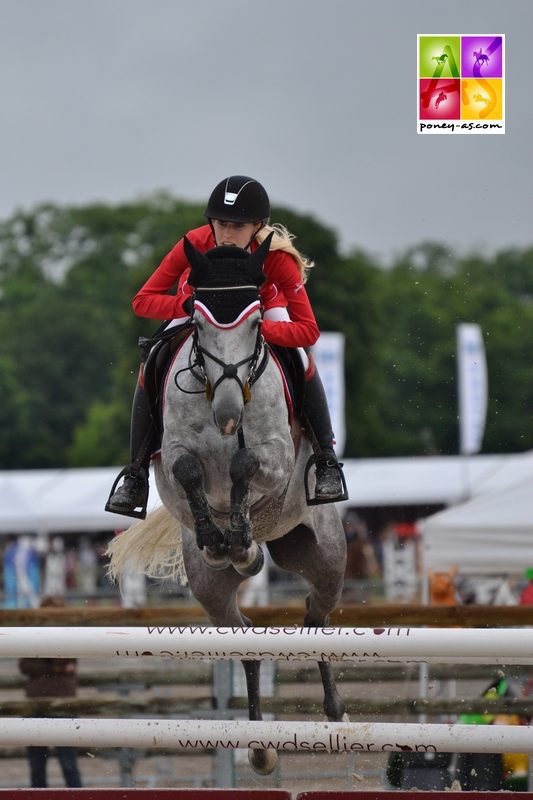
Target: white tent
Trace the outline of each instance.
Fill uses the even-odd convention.
[[[83,469],[9,471],[0,472],[0,533],[67,533],[107,531],[126,528],[133,522],[131,518],[105,512],[104,507],[112,484],[118,473],[119,468],[87,468]],[[160,500],[154,487],[150,508]]]
[[[480,491],[487,480],[492,480],[514,456],[504,455],[481,455],[468,458],[457,456],[435,456],[371,459],[349,459],[344,462],[344,471],[349,492],[349,500],[339,505],[341,511],[350,507],[361,507],[454,504],[462,501]]]
[[[104,507],[111,487],[119,471],[119,467],[97,468],[0,471],[0,533],[94,532],[125,528],[131,524],[131,518],[105,512]],[[460,458],[454,457],[402,458],[346,460],[345,470],[350,500],[339,506],[350,507],[441,503],[447,505],[464,499],[466,474]],[[476,478],[483,474],[490,474],[504,463],[505,456],[480,456],[473,460],[470,474]],[[151,476],[149,509],[160,503],[154,480]]]
[[[424,570],[445,571],[456,565],[460,573],[471,575],[484,575],[523,574],[525,567],[533,567],[533,466],[530,459],[524,459],[524,465],[529,464],[529,474],[517,482],[511,483],[498,491],[489,489],[471,500],[433,515],[421,523],[423,547]]]

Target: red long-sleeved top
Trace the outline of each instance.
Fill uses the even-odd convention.
[[[319,330],[295,260],[291,255],[281,250],[268,252],[263,269],[267,279],[261,287],[260,292],[264,310],[274,307],[287,307],[291,322],[263,319],[262,331],[265,338],[270,343],[290,347],[307,347],[315,343],[319,336]],[[187,282],[190,266],[184,251],[182,238],[163,259],[159,266],[134,297],[132,302],[133,310],[138,316],[161,320],[169,320],[189,315],[182,305],[191,295],[193,291]],[[209,224],[187,232],[187,237],[198,250],[204,252],[215,246],[215,241]],[[177,283],[176,295],[167,293]],[[255,250],[257,245],[254,241],[250,249]]]

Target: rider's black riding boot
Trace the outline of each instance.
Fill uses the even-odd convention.
[[[334,436],[324,388],[316,367],[311,378],[306,381],[303,411],[306,422],[312,430],[314,442],[316,467],[315,501],[322,503],[332,502],[347,499],[346,487],[341,465],[338,460],[333,447]]]
[[[130,454],[131,462],[118,476],[112,489],[112,493],[106,505],[106,510],[119,514],[145,519],[149,488],[148,479],[148,471],[151,453],[157,445],[156,432],[149,404],[144,390],[138,382],[135,392],[132,407],[130,435]],[[124,482],[119,488],[115,488],[122,477]]]

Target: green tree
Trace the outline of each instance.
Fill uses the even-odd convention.
[[[456,355],[456,328],[459,322],[474,322],[480,325],[484,334],[489,376],[489,400],[484,450],[488,452],[514,452],[533,446],[533,437],[527,408],[531,406],[531,361],[526,354],[531,346],[531,295],[530,250],[523,253],[524,263],[514,250],[508,259],[499,254],[493,260],[475,256],[459,259],[440,245],[426,244],[405,253],[389,272],[382,273],[382,308],[387,320],[387,328],[384,332],[381,365],[382,373],[380,405],[383,411],[383,424],[389,435],[388,447],[382,451],[383,456],[431,452],[451,454],[458,451]]]
[[[134,316],[130,300],[170,248],[188,230],[203,223],[202,208],[160,193],[141,200],[114,206],[102,204],[62,208],[47,203],[0,223],[0,464],[2,468],[109,464],[127,461],[129,412],[139,361],[137,337],[153,334],[159,323]],[[340,254],[336,232],[311,217],[282,207],[273,209],[273,220],[283,222],[296,236],[296,246],[315,261],[307,287],[321,331],[341,331],[346,336],[346,378],[347,456],[375,456],[457,452],[458,439],[455,349],[456,326],[461,321],[481,324],[486,344],[490,392],[484,451],[509,452],[533,448],[533,367],[530,354],[533,348],[533,250],[505,250],[489,258],[474,254],[459,258],[442,244],[424,242],[403,253],[388,270],[362,251]]]

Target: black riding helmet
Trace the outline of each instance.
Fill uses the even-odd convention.
[[[267,192],[259,182],[251,177],[239,175],[233,175],[221,181],[212,192],[207,204],[204,214],[209,220],[213,219],[230,222],[251,223],[259,221],[266,225],[270,217],[270,202]]]

